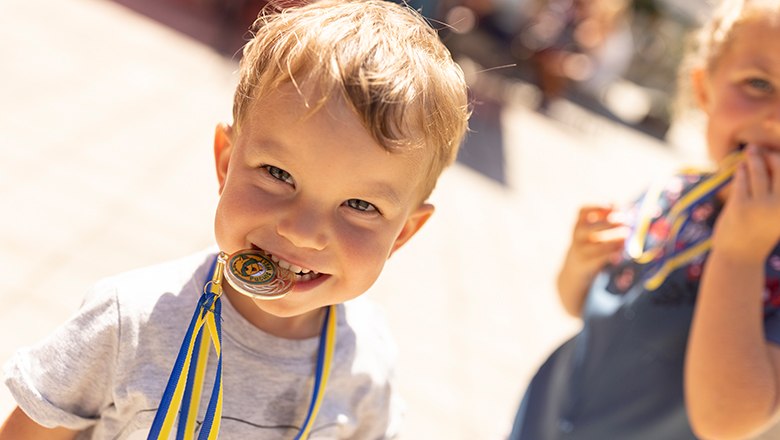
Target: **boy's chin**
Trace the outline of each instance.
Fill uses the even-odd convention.
[[[321,307],[308,304],[303,304],[299,301],[296,301],[294,297],[288,296],[274,300],[252,299],[256,307],[264,313],[271,315],[277,318],[295,318],[320,309]]]

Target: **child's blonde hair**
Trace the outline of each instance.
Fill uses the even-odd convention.
[[[382,0],[323,0],[301,7],[295,7],[276,12],[263,11],[253,26],[254,37],[245,45],[240,66],[240,79],[235,93],[233,110],[234,128],[237,132],[253,100],[258,100],[281,84],[290,82],[299,88],[305,83],[307,91],[316,90],[318,100],[307,103],[313,112],[332,99],[342,99],[353,109],[376,141],[390,152],[405,146],[430,149],[432,158],[428,170],[423,197],[427,198],[442,170],[453,162],[466,131],[469,112],[467,90],[462,71],[435,32],[421,16],[410,8]]]
[[[696,49],[692,54],[695,63],[702,67],[712,69],[716,65],[725,46],[730,42],[735,27],[746,20],[757,18],[772,20],[776,24],[780,15],[780,0],[723,0],[714,11],[707,23],[701,27],[696,36],[695,45]]]
[[[692,106],[693,101],[691,96],[690,83],[690,73],[697,69],[704,69],[711,70],[715,68],[721,56],[731,40],[735,29],[739,24],[749,20],[758,18],[768,20],[775,24],[780,23],[780,0],[722,0],[709,17],[707,21],[693,34],[680,68],[678,82],[681,100],[678,104],[678,110],[683,112]]]

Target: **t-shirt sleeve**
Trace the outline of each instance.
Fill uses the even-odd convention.
[[[355,390],[355,396],[361,396],[353,400],[356,405],[355,411],[361,424],[350,438],[357,439],[385,440],[398,438],[401,433],[406,411],[406,406],[398,390],[395,375],[398,353],[395,341],[386,322],[384,314],[375,304],[368,301],[359,301],[360,306],[353,309],[350,317],[358,335],[358,349],[362,353],[352,366],[354,371],[359,371],[371,377],[370,385]]]
[[[397,439],[400,435],[405,413],[405,404],[396,389],[394,390],[394,384],[389,383],[385,393],[381,397],[380,403],[373,408],[381,413],[376,416],[387,423],[380,425],[383,429],[376,432],[371,436],[364,438],[385,439]]]
[[[405,403],[397,391],[391,377],[383,385],[375,384],[372,390],[359,401],[356,412],[362,423],[349,439],[356,439],[386,440],[398,438],[400,434],[405,414]]]
[[[112,383],[115,375],[119,332],[118,308],[115,288],[97,285],[91,292],[77,313],[45,339],[33,346],[21,349],[4,365],[5,383],[21,408],[28,416],[42,426],[51,427],[59,426],[77,430],[83,430],[94,424],[103,410],[112,404]]]

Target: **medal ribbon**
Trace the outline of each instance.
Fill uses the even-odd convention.
[[[178,412],[177,440],[194,439],[195,427],[210,348],[213,344],[217,357],[217,367],[209,404],[197,440],[217,440],[222,413],[223,393],[222,385],[221,312],[222,276],[227,256],[220,253],[210,271],[208,279],[186,333],[151,427],[147,440],[168,440]],[[329,377],[335,350],[337,317],[335,305],[330,305],[326,309],[320,336],[312,397],[305,420],[294,440],[304,440],[308,438],[322,402]]]
[[[200,440],[215,440],[218,434],[221,418],[223,397],[222,392],[221,313],[220,297],[222,293],[221,283],[225,260],[220,255],[212,267],[206,284],[186,333],[160,403],[147,439],[168,439],[178,412],[179,416],[176,439],[193,439],[196,421],[208,357],[211,341],[217,355],[217,366],[214,384],[206,414],[198,438]],[[198,350],[193,350],[197,344]]]
[[[645,288],[650,291],[657,289],[670,273],[708,251],[711,247],[711,239],[707,238],[687,244],[680,249],[675,249],[678,236],[687,223],[694,208],[725,186],[730,180],[744,156],[744,152],[738,151],[726,157],[718,171],[705,177],[675,203],[669,211],[668,218],[671,225],[669,236],[658,247],[645,249],[648,232],[663,188],[659,185],[647,192],[640,205],[637,224],[626,243],[626,252],[637,263],[650,265],[645,281]]]
[[[325,390],[330,374],[335,349],[337,320],[336,311],[336,305],[331,305],[326,308],[326,312],[320,336],[312,397],[307,415],[299,432],[296,436],[294,440],[303,440],[307,439],[311,430],[323,400]]]

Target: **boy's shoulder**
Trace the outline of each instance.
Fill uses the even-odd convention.
[[[384,311],[379,305],[365,296],[361,296],[343,303],[344,317],[346,323],[351,327],[357,330],[373,332],[375,337],[390,338],[390,334],[388,325]]]
[[[208,249],[179,258],[119,273],[102,279],[96,282],[85,298],[85,302],[105,300],[109,298],[125,308],[136,308],[143,310],[155,305],[163,298],[190,300],[189,296],[195,298],[191,301],[193,309],[199,290],[195,285],[205,280],[216,253],[215,249]]]
[[[362,296],[343,303],[340,307],[343,312],[343,319],[344,329],[339,335],[343,343],[342,347],[352,347],[362,355],[355,357],[370,362],[392,367],[395,363],[398,355],[398,350],[383,310],[379,305],[368,298]],[[366,368],[373,369],[367,365]]]

